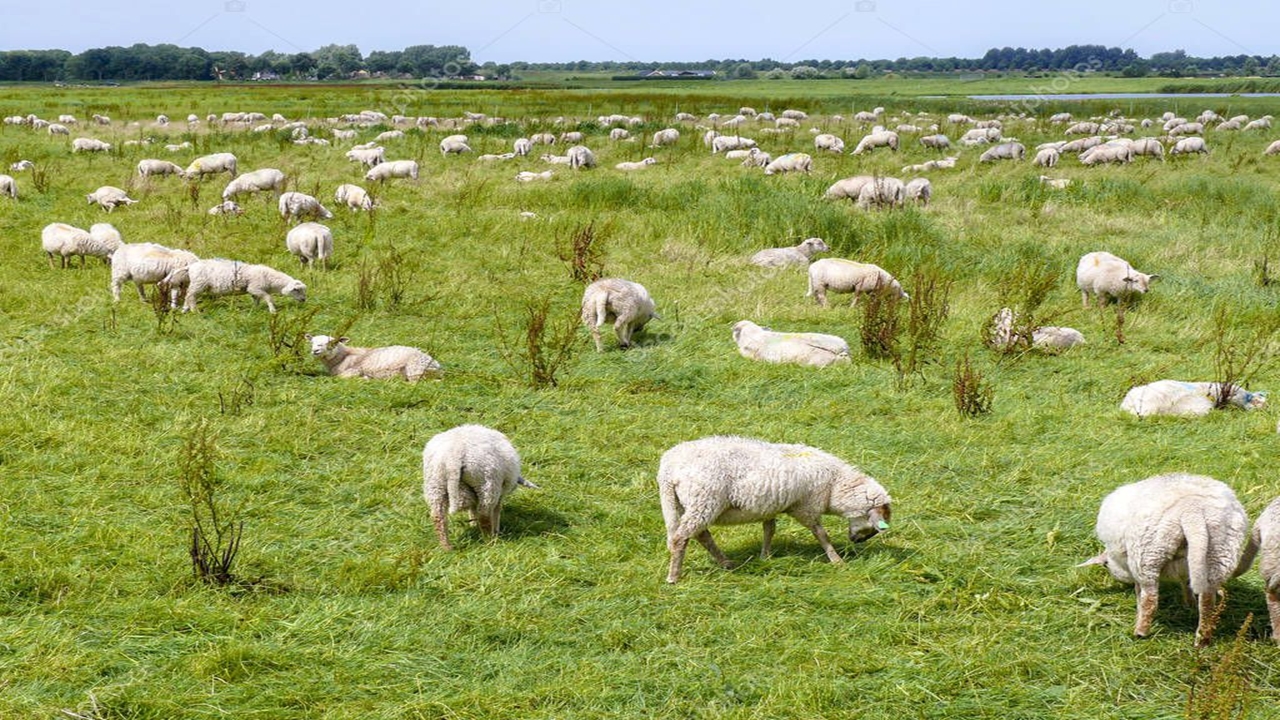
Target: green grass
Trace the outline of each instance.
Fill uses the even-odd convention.
[[[1166,592],[1151,640],[1131,640],[1135,595],[1099,570],[1072,567],[1099,550],[1091,529],[1101,497],[1119,484],[1178,469],[1228,481],[1254,516],[1276,495],[1274,411],[1220,413],[1198,421],[1136,421],[1117,408],[1132,383],[1168,377],[1209,380],[1213,370],[1212,320],[1215,303],[1270,314],[1280,290],[1254,284],[1254,260],[1276,256],[1276,168],[1260,154],[1271,135],[1209,133],[1212,156],[1087,169],[1069,159],[1049,174],[1077,181],[1068,192],[1042,191],[1029,164],[979,165],[969,149],[954,170],[935,172],[932,207],[870,214],[820,197],[834,178],[897,169],[933,156],[909,141],[898,155],[816,156],[813,177],[769,177],[709,154],[691,127],[676,147],[655,151],[589,134],[602,168],[524,186],[510,179],[537,159],[490,164],[438,154],[439,130],[388,143],[388,157],[420,159],[423,179],[374,189],[382,208],[371,216],[332,207],[332,188],[361,177],[342,149],[293,147],[279,135],[146,127],[153,116],[243,110],[323,116],[388,106],[390,89],[317,87],[3,89],[0,115],[107,112],[117,125],[79,131],[118,142],[110,156],[70,155],[66,140],[0,126],[0,160],[31,159],[48,169],[51,186],[43,195],[19,172],[20,202],[0,201],[0,513],[0,717],[191,718],[572,718],[629,717],[1180,718],[1196,668],[1221,656],[1247,613],[1255,614],[1244,651],[1256,696],[1247,718],[1267,718],[1280,695],[1279,651],[1265,635],[1265,603],[1256,571],[1233,582],[1216,647],[1193,652],[1194,611]],[[694,547],[679,586],[664,586],[667,558],[654,478],[660,453],[679,442],[721,432],[815,445],[849,460],[880,480],[895,497],[893,530],[857,548],[838,541],[845,565],[828,564],[808,531],[783,518],[773,557],[726,573]],[[279,301],[285,323],[314,312],[309,332],[345,331],[357,345],[416,344],[444,363],[444,380],[414,384],[331,379],[306,358],[281,362],[270,355],[267,312],[244,297],[205,301],[167,329],[129,290],[112,305],[105,265],[51,271],[39,250],[39,228],[55,220],[85,227],[106,219],[126,236],[279,267],[309,283],[307,305]],[[952,278],[951,316],[922,379],[898,390],[890,363],[864,359],[824,371],[757,365],[737,355],[729,329],[739,319],[857,339],[861,313],[805,299],[803,272],[762,273],[743,258],[812,235],[824,236],[837,256],[875,262],[904,279],[917,264],[935,265]],[[581,291],[557,251],[589,221],[603,243],[605,272],[644,283],[661,313],[630,351],[593,352],[586,332],[558,388],[530,390],[501,358],[499,323],[513,341],[527,300],[548,297],[557,316],[574,317]],[[137,181],[131,168],[142,157],[169,157],[161,145],[123,148],[122,139],[192,139],[196,151],[235,151],[244,170],[273,165],[336,211],[334,269],[304,272],[284,249],[285,230],[269,198],[247,198],[242,219],[209,218],[224,180],[205,181],[194,206],[180,180]],[[453,522],[456,553],[439,551],[421,495],[420,449],[432,434],[465,422],[489,424],[512,438],[538,491],[520,491],[508,501],[499,541]],[[732,112],[775,86],[761,81],[740,97],[654,90],[415,93],[407,112],[447,117],[467,108],[547,126],[554,115],[587,118],[615,110],[646,115],[645,134],[669,124],[655,109]],[[177,460],[185,437],[202,417],[216,435],[221,496],[246,522],[238,573],[260,584],[231,591],[192,581]],[[1087,334],[1088,345],[1060,356],[999,357],[981,346],[981,332],[1017,267],[1031,261],[1062,268],[1061,282],[1041,310]],[[1125,345],[1115,342],[1111,311],[1082,310],[1071,274],[1079,255],[1106,248],[1163,277],[1125,321]],[[410,282],[404,303],[357,310],[357,275],[393,248],[405,256]],[[951,371],[965,353],[996,388],[991,415],[962,420],[951,403]],[[125,186],[141,203],[106,216],[82,198],[101,183]],[[759,526],[715,530],[729,556],[746,560],[759,550]],[[808,81],[786,88],[800,108],[849,112]],[[811,148],[809,133],[770,137],[745,130],[773,154]],[[469,131],[476,153],[505,151],[513,131]],[[1235,100],[1140,104],[1141,112],[1236,108]],[[1040,122],[1006,128],[1031,148],[1061,131]],[[653,152],[660,164],[624,177],[611,166]],[[1280,374],[1268,364],[1250,386],[1280,392]],[[859,127],[816,119],[856,143]],[[891,113],[918,107],[910,98],[884,103]]]

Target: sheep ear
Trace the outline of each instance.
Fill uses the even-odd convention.
[[[309,341],[313,339],[313,335],[309,334],[304,334],[304,338]]]
[[[1076,567],[1083,567],[1097,565],[1106,565],[1107,562],[1106,553],[1104,552],[1075,566]]]
[[[1148,276],[1149,281],[1150,280],[1154,280],[1161,279],[1161,275],[1157,274],[1152,274]]]
[[[337,339],[338,342],[344,343],[349,342],[349,338],[345,336],[342,336]]]

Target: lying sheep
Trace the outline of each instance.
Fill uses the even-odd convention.
[[[441,547],[446,550],[454,549],[448,538],[448,514],[467,509],[484,536],[493,537],[499,534],[503,499],[521,486],[537,488],[521,476],[519,455],[507,437],[498,431],[479,425],[462,425],[433,436],[426,444],[423,451],[423,491]]]
[[[743,149],[748,149],[757,146],[757,142],[753,139],[734,135],[733,136],[721,135],[713,138],[711,142],[711,149],[713,154],[718,154],[728,150]]]
[[[632,139],[629,131],[623,128],[613,128],[609,134],[609,139],[612,141],[627,141]]]
[[[1005,142],[993,146],[982,153],[979,158],[979,162],[988,162],[998,160],[1022,160],[1025,155],[1025,146],[1018,142]]]
[[[268,191],[281,194],[285,186],[286,178],[283,172],[274,168],[264,168],[242,174],[230,181],[223,191],[222,196],[224,200],[229,200],[245,194]]]
[[[645,287],[635,282],[617,278],[608,278],[594,281],[585,289],[581,306],[581,319],[590,331],[598,353],[603,350],[599,328],[609,322],[613,322],[615,333],[622,348],[630,348],[633,334],[641,330],[652,319],[661,319],[655,310],[655,304]]]
[[[865,151],[871,151],[878,147],[886,147],[893,151],[897,152],[899,145],[899,138],[898,134],[892,131],[882,131],[868,134],[861,139],[851,154],[861,154]]]
[[[72,152],[108,152],[111,148],[111,144],[92,138],[75,138],[72,142]]]
[[[844,141],[837,136],[828,133],[825,133],[814,136],[814,145],[816,150],[824,150],[837,153],[843,153],[845,146]]]
[[[202,180],[204,175],[228,172],[234,180],[237,175],[237,157],[231,153],[215,153],[200,157],[190,163],[185,172],[187,177],[192,177]]]
[[[93,224],[89,231],[63,223],[53,223],[44,227],[41,232],[42,250],[46,253],[51,270],[54,268],[54,255],[60,257],[60,267],[69,268],[71,256],[79,256],[81,269],[85,264],[85,256],[94,256],[102,259],[104,263],[109,263],[111,255],[122,245],[122,237],[115,227],[106,223]]]
[[[372,210],[376,205],[366,190],[357,185],[351,184],[342,184],[336,188],[334,196],[335,202],[346,204],[351,211],[362,210]]]
[[[576,131],[567,131],[562,133],[559,138],[559,142],[562,144],[578,144],[584,141],[584,136],[582,132]]]
[[[569,159],[568,164],[570,168],[575,170],[587,168],[593,168],[597,165],[594,153],[588,147],[581,145],[575,145],[566,150],[566,155]]]
[[[1135,387],[1128,391],[1120,406],[1124,410],[1138,417],[1157,416],[1197,417],[1206,415],[1217,406],[1225,390],[1231,391],[1225,401],[1227,405],[1249,410],[1265,407],[1268,395],[1264,392],[1250,392],[1241,387],[1232,385],[1228,389],[1218,382],[1188,382],[1173,380],[1160,380],[1149,384]]]
[[[88,204],[97,204],[105,211],[109,213],[113,211],[116,206],[123,205],[128,206],[136,203],[137,201],[129,198],[124,190],[113,186],[103,186],[86,196]]]
[[[889,528],[891,496],[876,480],[834,456],[806,445],[768,443],[757,439],[726,436],[712,436],[675,445],[661,456],[657,478],[670,558],[667,583],[678,583],[689,539],[696,538],[722,567],[731,568],[732,564],[716,544],[709,531],[710,526],[761,522],[763,526],[762,558],[770,556],[777,515],[788,514],[812,532],[833,564],[842,562],[820,520],[823,514],[837,515],[847,520],[850,542],[861,542]]]
[[[800,172],[809,173],[812,169],[812,157],[805,153],[788,153],[774,159],[764,167],[764,174],[768,175],[792,172]]]
[[[299,192],[286,192],[281,195],[278,202],[278,209],[281,216],[287,220],[298,220],[310,217],[316,217],[330,220],[333,216],[315,197]],[[377,167],[384,167],[385,164]]]
[[[916,202],[922,206],[927,207],[932,197],[932,184],[927,178],[915,178],[905,184],[904,189],[904,200]]]
[[[906,166],[902,168],[902,173],[916,173],[939,169],[945,169],[954,168],[957,160],[959,156],[950,156],[945,158],[934,160],[930,160],[923,163]]]
[[[407,382],[416,382],[424,377],[439,378],[442,374],[441,365],[428,354],[417,348],[405,346],[389,346],[370,348],[349,346],[345,344],[349,339],[345,337],[334,338],[326,335],[307,335],[306,339],[311,343],[311,354],[324,364],[330,375],[341,377],[356,377],[368,379],[404,378]]]
[[[1077,285],[1081,292],[1083,307],[1088,308],[1090,294],[1095,297],[1100,306],[1110,301],[1127,301],[1147,292],[1151,280],[1157,279],[1161,276],[1154,274],[1150,275],[1138,272],[1125,260],[1106,251],[1095,251],[1082,256],[1078,264],[1076,273]]]
[[[1053,178],[1042,175],[1038,177],[1040,185],[1054,189],[1061,190],[1065,189],[1070,186],[1071,182],[1070,178]]]
[[[288,251],[298,257],[303,266],[313,266],[318,261],[323,268],[328,269],[328,258],[332,255],[333,247],[333,239],[331,231],[327,226],[313,222],[304,222],[291,229],[286,236],[286,247]]]
[[[137,171],[140,176],[145,178],[155,175],[176,175],[181,178],[185,177],[184,169],[174,163],[168,161],[156,159],[142,159],[137,165]]]
[[[15,179],[8,175],[0,174],[0,196],[4,196],[16,200],[18,197],[17,185]]]
[[[656,163],[656,159],[651,157],[647,157],[639,161],[633,162],[620,162],[615,165],[616,169],[624,171],[632,171],[643,170]]]
[[[10,171],[21,171],[31,169],[35,166],[32,161],[23,159],[10,165]]]
[[[228,200],[210,208],[206,213],[210,215],[229,215],[238,216],[244,213],[243,208],[233,201]]]
[[[853,293],[851,307],[856,305],[859,295],[872,292],[893,291],[900,299],[910,299],[899,283],[891,274],[876,265],[835,258],[828,258],[814,261],[808,268],[809,283],[806,297],[812,296],[818,304],[824,307],[828,305],[826,295],[828,290],[838,293]]]
[[[550,169],[539,173],[528,171],[520,171],[515,177],[516,181],[521,182],[548,181],[553,177],[553,173]]]
[[[1227,580],[1247,570],[1246,549],[1249,522],[1244,509],[1228,486],[1210,477],[1171,472],[1119,487],[1103,500],[1097,518],[1095,533],[1106,549],[1080,566],[1102,565],[1117,579],[1137,587],[1137,618],[1133,635],[1147,637],[1158,603],[1158,584],[1161,579],[1175,580],[1198,599],[1199,617],[1195,643],[1200,648],[1211,642],[1217,615],[1214,608],[1220,590]]]
[[[1083,334],[1074,328],[1055,326],[1017,327],[1017,316],[1010,308],[1006,307],[998,311],[989,324],[989,345],[998,350],[1006,350],[1021,346],[1026,347],[1026,332],[1030,331],[1030,347],[1043,350],[1062,351],[1086,342]]]
[[[153,243],[121,244],[111,255],[111,290],[114,302],[120,302],[120,289],[125,282],[132,282],[136,285],[141,301],[147,302],[143,285],[161,283],[171,272],[195,262],[199,259],[195,254],[185,250],[173,249]],[[170,288],[170,307],[177,307],[178,288]]]
[[[1254,524],[1251,534],[1250,549],[1256,549],[1259,563],[1259,570],[1263,580],[1273,642],[1280,644],[1280,497],[1270,503],[1259,516]],[[1248,551],[1241,565],[1247,570]]]
[[[807,266],[812,260],[813,255],[820,252],[826,252],[831,250],[822,238],[812,237],[804,240],[796,246],[764,249],[754,254],[750,259],[750,263],[762,267],[770,267]]]
[[[271,298],[272,293],[287,296],[300,303],[306,301],[306,286],[302,282],[268,266],[217,258],[195,261],[173,270],[163,280],[163,285],[171,288],[174,292],[185,291],[184,312],[197,310],[197,297],[206,293],[215,296],[249,294],[255,302],[264,301],[270,313],[276,313],[276,308]]]
[[[1264,149],[1263,154],[1266,155],[1273,155],[1280,154],[1280,140],[1276,140],[1271,143]]]
[[[389,179],[398,178],[409,178],[416,181],[419,177],[419,167],[416,161],[410,160],[396,160],[383,162],[372,168],[365,175],[366,181],[375,182],[384,182]]]
[[[818,333],[792,333],[774,332],[751,321],[743,320],[733,325],[732,334],[741,355],[749,359],[772,363],[789,363],[815,367],[824,367],[836,363],[851,361],[849,345],[844,339],[837,336]]]

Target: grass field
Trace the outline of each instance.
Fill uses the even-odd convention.
[[[1257,570],[1232,582],[1215,645],[1194,651],[1195,613],[1168,587],[1150,640],[1133,640],[1134,592],[1098,569],[1073,567],[1100,550],[1092,531],[1100,499],[1118,485],[1170,470],[1207,474],[1231,484],[1253,517],[1277,494],[1275,411],[1220,412],[1199,420],[1137,421],[1117,408],[1129,386],[1162,378],[1214,379],[1216,313],[1237,350],[1275,319],[1278,284],[1261,284],[1255,263],[1277,263],[1277,161],[1260,154],[1275,134],[1207,132],[1211,155],[1090,169],[1069,158],[1048,174],[1076,181],[1063,193],[1042,189],[1031,163],[982,164],[965,148],[956,169],[931,172],[935,200],[928,208],[866,213],[821,197],[830,182],[935,157],[910,139],[899,154],[817,155],[812,176],[767,176],[708,153],[691,126],[672,149],[610,142],[596,114],[645,114],[644,135],[671,124],[674,111],[733,113],[741,103],[847,115],[854,109],[1002,112],[1003,106],[885,94],[853,99],[819,83],[758,83],[702,89],[428,92],[371,87],[0,88],[0,115],[111,114],[114,126],[73,130],[116,143],[109,155],[70,154],[67,139],[0,126],[0,161],[34,160],[47,185],[17,171],[20,201],[0,200],[0,394],[0,717],[177,718],[1099,718],[1274,717],[1280,678]],[[694,546],[679,585],[665,586],[667,554],[654,477],[659,456],[674,444],[717,433],[815,445],[862,467],[894,495],[893,530],[854,548],[828,523],[846,564],[830,565],[805,528],[781,519],[774,557],[725,572]],[[331,202],[333,189],[363,174],[334,147],[296,147],[284,131],[186,130],[182,117],[235,110],[323,117],[368,109],[447,117],[474,109],[528,123],[466,129],[476,153],[497,153],[557,115],[580,119],[602,167],[525,185],[511,180],[519,169],[544,170],[536,158],[490,163],[439,154],[440,129],[387,142],[388,158],[418,158],[423,178],[379,187],[376,213],[350,213]],[[150,241],[281,268],[309,284],[305,305],[282,299],[276,321],[245,297],[203,300],[198,315],[159,315],[131,294],[112,304],[107,266],[51,270],[39,249],[40,228],[51,222],[113,222],[128,242]],[[833,255],[878,263],[911,286],[917,271],[950,280],[949,315],[919,374],[905,379],[857,347],[863,313],[806,299],[804,273],[761,271],[744,258],[813,235],[827,239]],[[420,449],[432,434],[469,421],[503,430],[523,455],[525,475],[541,486],[508,499],[501,538],[489,543],[455,517],[455,553],[439,551],[421,493]],[[606,274],[644,283],[661,312],[632,350],[595,353],[583,329],[555,387],[532,387],[517,352],[529,302],[549,301],[552,323],[575,323],[581,290],[561,256],[572,235],[591,225]],[[138,180],[132,167],[145,156],[187,161],[210,151],[234,151],[243,170],[275,166],[334,210],[335,259],[330,271],[304,270],[286,252],[273,198],[247,197],[243,218],[208,217],[225,181]],[[217,503],[244,526],[233,588],[194,581],[188,554],[191,510],[179,482],[184,446],[203,426],[216,446]],[[341,331],[357,345],[416,344],[444,364],[444,380],[417,384],[331,379],[311,359],[271,348],[302,333]],[[1057,273],[1041,315],[1084,332],[1089,343],[1068,353],[998,355],[982,345],[982,326],[998,308],[1027,294],[1017,278]],[[729,329],[738,320],[846,336],[855,347],[853,364],[820,370],[758,364],[737,355]],[[1125,317],[1120,344],[1112,309],[1081,309],[1072,272],[1081,253],[1105,248],[1162,277]],[[1266,113],[1267,101],[1232,98],[1124,103],[1127,115]],[[951,398],[954,366],[967,355],[995,391],[989,415],[960,417]],[[759,526],[716,529],[726,553],[743,561],[759,551]],[[124,186],[139,203],[106,216],[83,197],[101,184]],[[1061,128],[1037,119],[1005,126],[1028,146],[1061,137]],[[768,152],[813,151],[810,133],[768,136],[748,130]],[[1249,387],[1280,392],[1270,347]],[[821,115],[811,121],[856,143],[864,128]],[[612,165],[654,154],[657,166],[623,175]],[[1192,686],[1219,714],[1187,710]],[[1245,708],[1233,713],[1231,681],[1245,680]],[[149,126],[160,111],[177,120],[166,130]],[[195,147],[170,155],[162,144],[184,140]]]

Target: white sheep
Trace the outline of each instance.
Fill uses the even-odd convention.
[[[15,200],[18,199],[18,193],[16,181],[11,175],[0,174],[0,196],[8,197]]]
[[[773,160],[772,156],[768,153],[761,150],[757,147],[748,149],[747,154],[741,162],[741,167],[758,167],[763,168],[768,166]]]
[[[75,138],[72,142],[72,152],[108,152],[111,148],[111,144],[92,138]]]
[[[647,157],[639,161],[633,162],[620,162],[615,165],[616,169],[624,171],[636,171],[645,169],[652,165],[656,164],[656,159],[652,157]]]
[[[842,199],[846,198],[856,201],[864,187],[876,179],[868,174],[841,179],[832,184],[825,192],[824,197],[828,199]]]
[[[1062,351],[1086,342],[1084,335],[1074,328],[1055,326],[1038,326],[1030,328],[1031,336],[1030,347],[1052,351]],[[1010,308],[1006,307],[998,311],[991,321],[989,339],[992,346],[998,349],[1013,348],[1024,336],[1025,328],[1014,328],[1016,315]]]
[[[774,159],[764,167],[764,174],[768,175],[792,172],[802,172],[807,173],[811,172],[813,161],[811,156],[805,153],[788,153]]]
[[[137,165],[137,171],[140,176],[145,178],[155,175],[176,175],[181,178],[185,176],[184,169],[172,162],[158,159],[142,159]]]
[[[804,240],[795,246],[765,249],[757,252],[750,259],[750,263],[762,267],[770,267],[807,266],[812,260],[813,255],[820,252],[826,252],[830,249],[823,239],[816,237],[811,237]]]
[[[123,205],[128,206],[136,203],[137,201],[128,197],[127,192],[115,186],[103,186],[86,196],[88,204],[97,204],[105,211],[109,213],[113,211],[116,206]]]
[[[1264,149],[1263,154],[1266,155],[1273,155],[1280,154],[1280,140],[1276,140],[1271,143]]]
[[[625,349],[631,346],[633,334],[641,330],[652,319],[661,319],[655,310],[655,305],[646,288],[638,283],[618,278],[608,278],[594,281],[585,289],[581,305],[581,319],[590,331],[598,353],[603,350],[600,327],[612,321],[620,346]]]
[[[1060,158],[1060,153],[1058,149],[1054,147],[1047,147],[1037,151],[1033,161],[1033,166],[1050,168],[1055,167]]]
[[[184,312],[196,311],[198,296],[207,293],[214,296],[249,294],[256,303],[263,300],[272,314],[277,311],[270,295],[277,294],[290,297],[300,303],[306,301],[306,287],[304,283],[268,266],[216,258],[195,261],[173,270],[163,279],[163,284],[176,292],[180,289],[185,291]]]
[[[100,257],[104,263],[109,263],[111,255],[122,245],[122,237],[115,227],[106,223],[93,224],[89,231],[63,223],[53,223],[44,227],[41,232],[42,250],[46,253],[51,270],[54,266],[53,257],[59,255],[61,268],[67,268],[70,264],[69,257],[80,256],[80,266],[84,268],[86,256]]]
[[[837,515],[848,521],[848,536],[853,543],[863,541],[889,528],[891,496],[876,480],[833,455],[805,445],[769,443],[758,439],[727,436],[713,436],[678,444],[661,455],[657,478],[670,558],[667,583],[678,583],[689,539],[697,538],[719,565],[730,569],[732,564],[716,544],[709,531],[710,526],[761,522],[763,527],[761,558],[769,557],[778,514],[789,514],[812,532],[832,563],[842,562],[820,520],[823,514]]]
[[[278,202],[278,210],[283,219],[296,220],[314,217],[325,219],[330,219],[334,216],[313,196],[298,192],[286,192],[281,195]],[[373,169],[385,167],[385,164]]]
[[[1159,275],[1138,272],[1125,260],[1106,251],[1095,251],[1083,255],[1078,264],[1076,273],[1077,285],[1081,292],[1083,307],[1088,308],[1090,295],[1094,296],[1100,306],[1111,300],[1126,301],[1136,296],[1147,292],[1151,280],[1158,279]]]
[[[826,133],[814,136],[814,145],[816,150],[824,150],[843,154],[845,146],[844,141],[836,135]]]
[[[556,144],[556,136],[550,133],[536,133],[529,136],[530,143],[534,145],[539,144],[552,145]]]
[[[153,243],[121,244],[111,255],[111,290],[114,302],[120,302],[120,289],[125,282],[132,282],[136,285],[140,299],[145,303],[147,300],[143,285],[159,283],[175,270],[195,262],[199,259],[195,254],[185,250],[173,249]],[[170,293],[170,307],[177,307],[178,288],[171,288]]]
[[[904,166],[901,171],[904,173],[916,173],[939,169],[947,169],[955,167],[958,156],[950,156],[950,157],[934,160],[930,160],[923,163]]]
[[[274,168],[263,168],[242,174],[230,181],[222,193],[222,199],[227,200],[233,199],[241,195],[266,191],[281,193],[285,187],[286,177],[282,171]]]
[[[1197,417],[1209,414],[1216,406],[1224,390],[1223,384],[1215,382],[1188,382],[1173,380],[1160,380],[1130,389],[1121,402],[1120,408],[1138,417],[1158,416]],[[1229,388],[1231,394],[1226,399],[1228,405],[1248,410],[1257,409],[1266,406],[1267,396],[1266,392],[1251,392],[1234,385]]]
[[[405,137],[405,133],[400,130],[388,130],[390,131],[385,131],[379,134],[375,137],[375,142],[386,142],[386,141],[402,139]]]
[[[1040,185],[1054,189],[1061,190],[1065,189],[1071,185],[1071,179],[1067,178],[1053,178],[1042,175],[1038,177]]]
[[[1263,580],[1273,642],[1280,643],[1280,497],[1270,503],[1259,516],[1253,526],[1250,545],[1241,564],[1246,570],[1249,550],[1256,550],[1258,558],[1259,570]]]
[[[286,247],[288,251],[298,257],[303,266],[313,265],[318,261],[321,266],[327,269],[328,265],[328,259],[333,253],[333,239],[331,231],[327,226],[313,222],[304,222],[291,229],[286,236]]]
[[[417,162],[412,160],[384,161],[364,174],[366,181],[375,182],[384,182],[389,179],[396,178],[409,178],[415,180],[419,179],[419,167]]]
[[[227,215],[238,216],[244,213],[243,208],[233,201],[228,200],[212,207],[206,213],[210,215]]]
[[[49,135],[70,135],[70,130],[66,125],[59,123],[50,123],[46,129]]]
[[[1025,146],[1018,142],[1004,142],[993,146],[982,153],[979,158],[979,162],[988,162],[998,160],[1022,160],[1025,155]]]
[[[940,150],[950,149],[952,143],[947,136],[942,134],[936,134],[934,135],[924,136],[920,138],[920,143],[928,148]]]
[[[351,184],[342,184],[337,187],[334,194],[335,202],[345,204],[353,211],[362,210],[372,210],[375,206],[375,202],[365,189],[357,185]]]
[[[1097,164],[1116,163],[1127,164],[1133,162],[1134,152],[1131,144],[1111,144],[1107,143],[1093,147],[1080,154],[1079,161],[1084,165],[1089,166]]]
[[[569,165],[571,162],[571,158],[567,155],[556,155],[545,153],[538,158],[543,162],[555,165]]]
[[[572,169],[576,170],[586,168],[592,168],[596,166],[596,159],[594,154],[588,147],[581,145],[575,145],[567,149],[566,154],[569,159],[568,165]]]
[[[727,150],[742,149],[748,149],[757,146],[757,142],[753,139],[734,135],[732,136],[724,135],[715,136],[711,141],[712,154],[718,154]]]
[[[442,154],[459,154],[472,152],[471,147],[467,144],[467,140],[465,135],[448,136],[440,141],[439,148]]]
[[[1094,135],[1100,132],[1100,123],[1089,121],[1080,121],[1069,126],[1064,132],[1065,135]]]
[[[958,140],[959,144],[966,146],[973,146],[986,144],[999,141],[1002,137],[1002,131],[998,128],[973,128],[964,133]]]
[[[1208,148],[1203,138],[1194,136],[1192,137],[1186,137],[1178,140],[1170,151],[1169,155],[1191,154],[1195,153],[1204,154],[1208,154]]]
[[[809,282],[806,297],[812,296],[818,304],[824,307],[828,305],[826,295],[828,290],[837,293],[852,293],[853,297],[850,305],[855,307],[860,294],[890,290],[902,299],[908,299],[899,282],[889,273],[876,265],[835,258],[827,258],[813,262],[808,269]]]
[[[1229,486],[1209,477],[1176,472],[1121,486],[1103,499],[1094,531],[1106,549],[1080,566],[1102,565],[1119,581],[1134,584],[1137,590],[1137,614],[1134,636],[1147,637],[1158,603],[1158,584],[1161,579],[1175,580],[1198,599],[1199,617],[1195,645],[1203,647],[1211,641],[1216,619],[1215,605],[1219,591],[1228,579],[1244,571],[1249,518]]]
[[[817,333],[792,333],[776,332],[750,321],[745,320],[735,323],[731,331],[741,355],[749,359],[772,363],[789,363],[815,367],[825,367],[832,364],[851,361],[849,345],[844,339],[833,335]]]
[[[330,375],[338,377],[356,377],[368,379],[402,378],[409,382],[415,382],[424,377],[439,378],[443,372],[440,363],[418,348],[405,346],[389,346],[369,348],[349,346],[345,344],[349,339],[345,337],[334,338],[326,335],[309,335],[305,336],[310,343],[312,355],[323,363]]]
[[[609,137],[610,141],[626,141],[631,140],[630,132],[623,128],[614,128],[610,130]]]
[[[372,147],[366,147],[352,148],[345,153],[345,158],[351,161],[357,162],[366,167],[374,167],[385,161],[385,149],[379,145]]]
[[[559,141],[562,144],[579,144],[583,142],[584,136],[582,132],[578,131],[567,131],[560,134]]]
[[[861,154],[865,151],[871,151],[878,147],[886,147],[893,151],[897,152],[899,145],[899,138],[898,134],[892,131],[881,131],[870,133],[862,138],[851,154]]]
[[[1156,157],[1163,161],[1164,159],[1164,146],[1158,139],[1151,137],[1134,139],[1131,145],[1134,156],[1147,156]]]
[[[197,158],[188,165],[185,172],[187,176],[202,180],[204,175],[228,172],[234,180],[238,173],[237,168],[238,160],[234,154],[225,152],[207,155]]]
[[[863,185],[855,201],[855,205],[862,209],[868,209],[873,206],[897,208],[903,206],[905,199],[905,185],[899,178],[885,177],[877,177]]]
[[[903,195],[905,201],[912,201],[927,207],[932,198],[932,183],[926,178],[915,178],[904,185]]]
[[[658,147],[676,144],[679,140],[680,136],[679,130],[672,128],[666,128],[653,133],[651,147]]]
[[[423,451],[423,491],[440,545],[445,551],[454,549],[448,538],[448,515],[467,509],[484,536],[493,537],[499,535],[502,503],[519,486],[538,487],[521,476],[519,455],[507,437],[500,432],[481,425],[462,425],[433,436],[426,444]]]
[[[23,159],[10,165],[10,170],[15,171],[21,171],[31,169],[35,166],[32,161]]]

